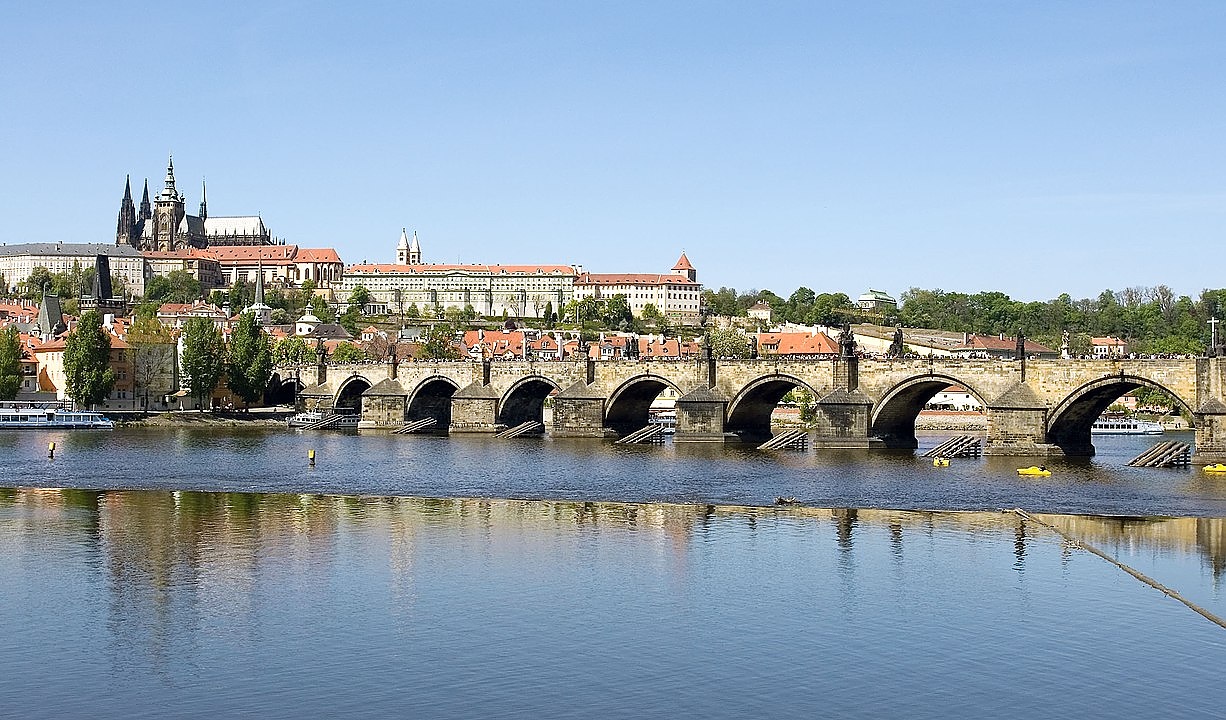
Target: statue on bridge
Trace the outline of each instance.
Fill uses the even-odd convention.
[[[855,338],[849,323],[845,323],[839,336],[838,341],[840,349],[840,357],[848,358],[856,355],[857,346]]]
[[[1025,360],[1025,338],[1021,328],[1019,328],[1017,332],[1015,354],[1017,360]]]
[[[892,358],[901,358],[904,354],[904,340],[903,331],[901,325],[897,325],[893,337],[888,353],[888,356]]]

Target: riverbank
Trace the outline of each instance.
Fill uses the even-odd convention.
[[[188,411],[173,411],[147,414],[135,413],[128,414],[114,413],[107,414],[119,426],[129,428],[147,427],[198,426],[242,427],[264,426],[269,427],[284,426],[289,417],[293,415],[293,411],[282,408],[256,408],[247,412],[239,411],[218,411],[214,412]]]

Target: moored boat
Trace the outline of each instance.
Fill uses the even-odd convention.
[[[1018,475],[1027,476],[1041,476],[1045,477],[1051,475],[1051,471],[1044,466],[1031,466],[1024,468],[1018,468],[1017,471]]]
[[[1155,435],[1162,434],[1164,430],[1161,424],[1156,422],[1121,416],[1100,416],[1091,427],[1091,434],[1145,435]]]
[[[327,413],[316,411],[309,411],[298,413],[288,419],[287,423],[289,428],[306,429],[357,429],[360,421],[360,415],[353,413]]]
[[[71,410],[59,405],[39,406],[30,405],[23,407],[15,403],[4,403],[0,408],[0,428],[7,429],[100,429],[109,430],[114,428],[114,423],[99,412]]]

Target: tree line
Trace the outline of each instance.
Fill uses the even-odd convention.
[[[262,398],[271,377],[273,362],[272,348],[268,335],[260,329],[253,314],[245,312],[231,330],[230,342],[226,344],[221,330],[207,318],[191,318],[183,327],[183,347],[181,364],[182,384],[203,408],[208,407],[208,399],[224,377],[230,390],[248,405],[257,404]],[[84,312],[65,341],[64,364],[66,391],[78,404],[91,408],[104,401],[112,392],[117,379],[113,362],[111,336],[102,325],[102,315],[96,311]],[[175,351],[173,337],[154,319],[146,316],[135,321],[129,334],[134,380],[152,382],[158,372],[154,352],[160,351],[162,357]],[[0,358],[4,358],[6,341],[0,344]]]

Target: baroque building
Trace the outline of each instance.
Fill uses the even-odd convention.
[[[116,245],[126,245],[141,251],[160,251],[165,252],[213,246],[254,245],[272,245],[276,243],[260,216],[209,216],[204,183],[198,215],[191,215],[186,212],[186,198],[176,187],[172,158],[168,163],[163,189],[151,202],[147,178],[139,207],[134,203],[131,191],[130,176],[125,182],[125,189],[117,221]]]
[[[582,273],[574,280],[574,296],[578,301],[586,298],[607,299],[617,295],[624,295],[634,317],[641,317],[644,309],[648,304],[654,305],[659,312],[671,322],[688,325],[697,324],[700,320],[702,286],[697,280],[697,271],[683,252],[669,273]]]
[[[357,264],[345,268],[339,291],[340,298],[345,299],[359,284],[369,291],[372,304],[382,311],[397,313],[414,306],[425,315],[454,308],[460,310],[470,307],[477,313],[489,316],[505,313],[515,317],[542,317],[547,308],[560,313],[562,307],[573,299],[577,269],[568,265],[496,265],[423,263],[420,244],[415,233],[410,241],[406,231],[402,229],[394,264]]]

